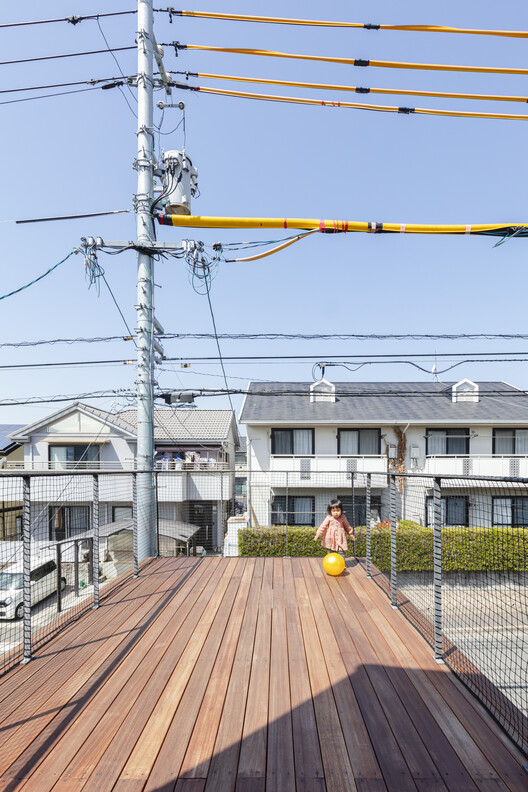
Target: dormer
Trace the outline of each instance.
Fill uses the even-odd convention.
[[[468,402],[479,403],[479,388],[478,384],[473,382],[468,379],[463,379],[452,386],[452,402],[455,403]]]
[[[324,379],[322,379],[310,385],[310,402],[336,402],[335,391],[335,385]]]

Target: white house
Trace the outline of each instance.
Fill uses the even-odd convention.
[[[24,448],[23,461],[5,460],[3,470],[37,471],[64,470],[65,476],[43,476],[32,478],[32,532],[35,539],[57,541],[80,534],[91,528],[92,477],[67,476],[67,471],[99,472],[99,521],[101,525],[132,519],[132,476],[115,475],[117,471],[135,470],[136,442],[136,410],[127,409],[114,413],[76,402],[40,420],[11,432],[10,439]],[[234,493],[235,448],[239,440],[234,415],[231,410],[209,410],[164,408],[154,410],[154,443],[156,452],[158,521],[170,531],[171,525],[186,523],[198,527],[198,543],[209,550],[222,545],[225,519]],[[12,503],[20,503],[21,495],[12,489],[22,484],[6,476],[2,478],[0,470],[0,496]]]
[[[366,473],[371,474],[371,503],[374,518],[389,517],[388,472],[422,474],[400,482],[398,516],[424,523],[431,522],[432,488],[435,476],[456,476],[442,482],[442,517],[444,524],[483,525],[528,525],[528,501],[517,487],[486,480],[467,480],[466,476],[499,477],[528,477],[528,393],[504,382],[405,383],[332,383],[323,380],[313,383],[250,383],[239,419],[246,427],[248,443],[248,498],[255,521],[261,525],[282,523],[316,525],[323,519],[330,497],[342,498],[348,517],[361,525],[365,519]]]

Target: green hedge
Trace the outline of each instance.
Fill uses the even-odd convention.
[[[469,528],[447,527],[442,529],[442,567],[445,572],[454,571],[528,571],[528,528]],[[239,555],[244,556],[324,556],[327,552],[318,541],[313,541],[315,529],[304,527],[290,527],[287,535],[285,526],[273,526],[269,528],[248,528],[239,530]],[[397,571],[422,572],[433,570],[433,531],[411,521],[400,521],[397,531]],[[371,528],[371,557],[374,564],[384,572],[390,571],[390,527],[384,525]],[[366,527],[356,527],[355,554],[360,557],[366,556]],[[349,540],[348,556],[353,555],[353,543]]]

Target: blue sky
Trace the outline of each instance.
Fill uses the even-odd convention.
[[[193,213],[210,215],[291,216],[418,223],[528,222],[525,194],[527,122],[427,117],[275,104],[176,91],[174,98],[186,102],[186,148],[199,172],[200,198],[193,203]],[[210,295],[219,333],[527,333],[525,274],[528,240],[513,240],[494,249],[495,239],[477,238],[352,235],[315,235],[272,257],[249,264],[221,264]],[[113,88],[0,106],[4,149],[0,220],[130,208],[135,186],[136,120],[120,92]],[[402,61],[526,67],[526,41],[496,37],[355,30],[330,30],[175,18],[171,26],[166,14],[154,15],[157,42],[253,47],[301,53]],[[1,340],[11,342],[127,334],[124,324],[104,284],[99,295],[86,284],[82,256],[75,256],[38,284],[0,303]],[[166,48],[165,68],[367,86],[528,95],[527,77],[378,69],[199,52],[175,54]],[[528,7],[519,0],[500,5],[474,0],[430,6],[421,2],[279,2],[255,3],[231,0],[225,5],[190,0],[185,8],[383,23],[436,24],[462,27],[528,29]],[[1,224],[2,295],[32,280],[64,257],[86,235],[132,240],[136,233],[133,213],[113,217],[30,225]],[[351,355],[445,353],[471,358],[477,352],[527,352],[528,341],[407,341],[223,341],[224,355]],[[1,371],[1,400],[72,395],[99,390],[134,389],[135,367],[119,365]],[[156,264],[156,316],[168,332],[197,333],[213,331],[206,297],[193,292],[184,262],[169,260]],[[65,23],[0,30],[3,60],[106,48],[95,20],[73,26]],[[1,89],[120,76],[114,58],[108,54],[0,67]],[[124,342],[1,349],[0,365],[134,358],[134,345]],[[51,6],[29,0],[2,10],[3,22],[134,9],[135,0],[100,3],[56,0]],[[136,261],[133,252],[113,257],[99,255],[100,264],[130,327],[135,327]],[[249,379],[311,381],[313,361],[297,362],[226,364],[229,385],[243,388]],[[220,366],[194,362],[188,370],[168,362],[158,374],[160,389],[223,387]],[[528,114],[523,104],[370,95],[371,103]],[[502,379],[528,389],[527,363],[507,363],[461,365],[442,379]],[[356,372],[327,368],[327,377],[336,381],[431,380],[410,365],[369,365]],[[157,238],[175,242],[185,238],[225,242],[280,238],[280,232],[186,230],[159,228]],[[135,15],[100,20],[111,47],[133,45],[136,26]],[[0,423],[25,423],[42,417],[61,405],[0,406]],[[216,355],[213,341],[166,340],[166,355],[185,358]],[[159,140],[164,150],[183,146],[182,128],[167,136],[182,118],[179,110],[166,110]],[[354,101],[358,95],[287,88],[253,88],[247,90]],[[124,74],[136,73],[136,54],[132,51],[116,54]],[[92,403],[113,410],[129,402],[113,396]],[[228,407],[224,397],[198,400],[199,407]],[[200,78],[198,84],[232,88],[230,84]],[[25,95],[0,95],[0,102]]]

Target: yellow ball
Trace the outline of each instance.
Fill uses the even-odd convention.
[[[337,576],[341,574],[345,568],[345,560],[339,553],[333,552],[326,555],[323,560],[323,567],[327,574],[333,576]]]

